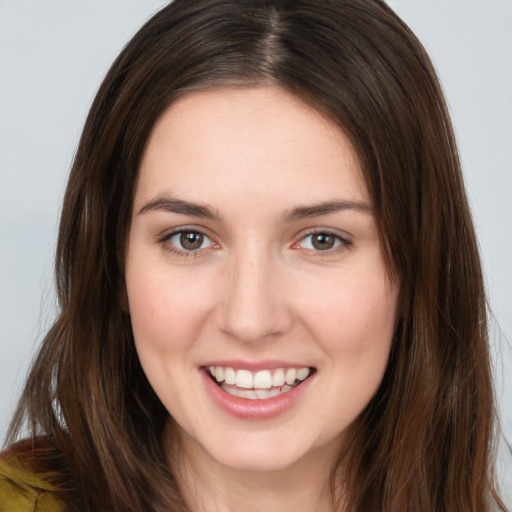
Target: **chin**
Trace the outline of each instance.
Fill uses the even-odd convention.
[[[304,458],[304,454],[290,449],[286,450],[278,450],[268,447],[255,445],[248,449],[242,449],[238,450],[234,449],[217,454],[211,453],[218,463],[227,468],[234,470],[246,472],[274,472],[287,469],[301,462]]]

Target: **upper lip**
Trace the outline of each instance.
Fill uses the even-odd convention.
[[[252,361],[236,359],[237,360],[211,360],[200,366],[203,367],[214,367],[218,366],[223,367],[229,367],[236,370],[241,369],[245,369],[254,372],[262,370],[269,370],[281,368],[306,368],[304,367],[312,368],[312,366],[308,364],[297,362],[293,362],[281,360],[268,360]]]

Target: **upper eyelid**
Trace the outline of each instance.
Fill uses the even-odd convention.
[[[341,250],[349,249],[353,247],[353,237],[347,234],[343,234],[336,230],[319,228],[317,229],[310,229],[303,234],[296,237],[294,242],[290,245],[294,249],[301,249],[312,252],[313,254],[327,257],[328,255],[332,255],[337,253]],[[335,237],[338,241],[336,245],[328,249],[322,250],[297,247],[304,242],[307,238],[319,234],[324,234]]]
[[[352,242],[353,236],[347,232],[331,228],[309,228],[298,233],[295,237],[296,240],[301,240],[309,236],[317,234],[326,234],[331,235],[346,241]]]
[[[346,232],[332,228],[325,228],[319,227],[317,228],[310,228],[302,230],[293,237],[291,245],[295,245],[309,236],[322,233],[334,236],[344,242],[353,243],[353,236]],[[208,229],[194,225],[186,225],[162,231],[162,234],[157,237],[157,242],[163,242],[180,233],[187,232],[197,232],[210,239],[215,244],[219,246],[222,245],[214,234]]]
[[[196,232],[201,234],[205,236],[211,240],[215,242],[214,237],[209,230],[201,227],[193,226],[180,226],[180,227],[163,230],[159,236],[158,234],[158,241],[163,241],[168,239],[177,234],[185,232]]]
[[[205,250],[209,249],[212,246],[191,250],[180,247],[170,242],[173,237],[181,233],[192,232],[199,233],[209,240],[213,246],[218,246],[218,243],[209,235],[201,229],[194,228],[180,227],[163,233],[162,235],[157,238],[156,242],[168,251],[168,252],[173,253],[177,256],[186,257],[190,256],[197,257]]]

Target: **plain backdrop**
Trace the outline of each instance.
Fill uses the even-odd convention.
[[[52,269],[58,217],[66,178],[88,108],[105,72],[122,47],[147,18],[166,3],[161,0],[0,0],[0,439],[4,434],[34,349],[51,322],[55,311]],[[495,376],[505,436],[512,441],[512,203],[512,0],[389,0],[390,4],[419,37],[431,55],[446,93],[457,136],[483,258],[491,306],[496,320],[492,341],[495,358]],[[502,489],[508,502],[512,507],[512,455],[503,442],[500,451]]]

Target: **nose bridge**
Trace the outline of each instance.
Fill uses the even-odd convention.
[[[252,243],[234,252],[230,260],[224,288],[223,299],[221,310],[221,329],[238,340],[246,342],[257,342],[272,336],[283,333],[289,328],[291,319],[284,291],[280,286],[281,280],[279,274],[280,270],[278,260],[263,244]]]

